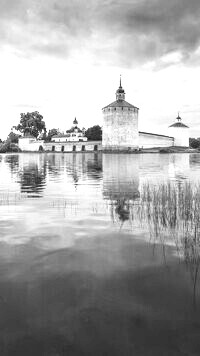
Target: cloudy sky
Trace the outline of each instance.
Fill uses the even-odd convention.
[[[21,112],[38,111],[43,115],[48,129],[55,127],[65,130],[70,127],[76,115],[80,127],[87,127],[97,124],[102,125],[102,117],[101,108],[115,100],[115,92],[119,84],[119,75],[122,74],[122,84],[126,92],[126,100],[140,108],[139,119],[139,130],[167,134],[167,128],[175,119],[179,110],[185,124],[191,126],[191,136],[200,137],[200,97],[199,93],[200,65],[200,0],[60,0],[0,0],[0,86],[1,102],[0,137],[5,139],[11,127],[19,122]]]

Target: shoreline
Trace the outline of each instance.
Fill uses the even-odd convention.
[[[135,150],[104,150],[100,149],[98,150],[70,151],[57,151],[45,150],[27,151],[29,150],[18,151],[18,152],[14,150],[15,151],[0,152],[0,154],[8,154],[8,153],[12,154],[17,153],[17,154],[22,153],[37,153],[41,154],[46,153],[67,154],[71,153],[76,154],[91,153],[118,154],[150,154],[155,153],[160,154],[181,153],[200,153],[200,149],[196,149],[185,147],[176,147],[172,146],[170,147],[160,147],[150,148]]]

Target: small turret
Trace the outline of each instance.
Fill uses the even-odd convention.
[[[174,137],[174,146],[178,146],[189,147],[189,127],[186,125],[182,123],[182,119],[178,112],[178,115],[176,119],[178,121],[169,126],[169,130],[170,136]]]

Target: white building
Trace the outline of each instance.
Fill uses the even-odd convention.
[[[87,137],[85,137],[85,131],[84,127],[82,130],[77,126],[78,124],[78,122],[76,118],[75,118],[73,122],[73,126],[70,129],[66,131],[66,134],[62,134],[54,135],[51,140],[53,142],[73,142],[78,141],[83,142],[87,141]]]

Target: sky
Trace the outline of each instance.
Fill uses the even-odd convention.
[[[115,92],[119,85],[120,73],[122,77],[122,84],[126,93],[126,100],[139,108],[139,129],[143,131],[167,134],[168,126],[173,123],[179,112],[185,124],[190,126],[190,137],[200,137],[200,101],[199,90],[200,68],[200,0],[56,0],[0,0],[0,91],[1,99],[0,138],[5,139],[13,126],[19,123],[21,113],[36,111],[43,115],[47,129],[58,128],[64,131],[70,128],[76,116],[79,126],[87,128],[97,124],[102,125],[102,108],[115,100]]]

